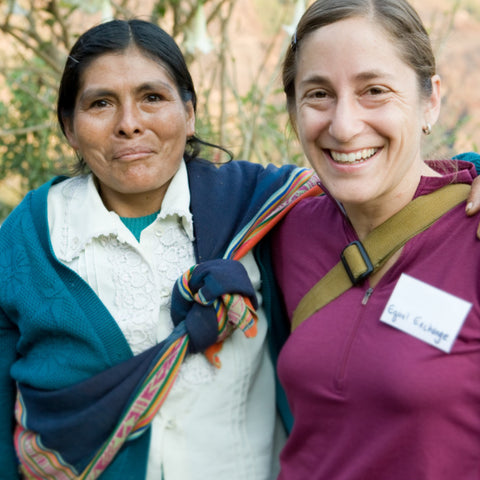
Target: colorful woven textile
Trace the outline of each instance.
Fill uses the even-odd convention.
[[[131,360],[116,366],[80,384],[56,392],[41,392],[23,385],[18,385],[18,396],[15,413],[17,422],[14,440],[25,478],[61,480],[80,479],[89,480],[98,478],[107,467],[125,442],[136,438],[145,431],[167,396],[176,378],[182,362],[188,351],[194,351],[205,346],[189,331],[188,322],[189,310],[199,305],[213,309],[216,323],[216,344],[206,350],[207,357],[216,365],[220,365],[215,353],[222,341],[236,328],[240,328],[247,337],[256,335],[256,316],[254,308],[254,300],[246,289],[233,287],[233,292],[223,291],[218,295],[209,295],[208,281],[199,288],[192,288],[191,282],[197,267],[193,267],[178,280],[176,288],[184,301],[190,303],[190,309],[186,309],[185,319],[180,319],[173,332],[165,341]],[[225,266],[232,260],[238,260],[254,247],[300,198],[320,194],[316,179],[309,170],[295,168],[284,186],[275,191],[259,209],[257,213],[231,242],[224,256]],[[100,414],[112,413],[94,432],[86,432],[85,419],[96,418]],[[68,412],[58,415],[50,405],[68,405]],[[82,438],[82,446],[72,445],[71,438]],[[214,269],[221,265],[217,262],[210,265]]]
[[[172,302],[171,315],[174,325],[184,322],[189,339],[189,353],[205,352],[209,347],[219,344],[237,328],[241,329],[248,338],[256,335],[256,317],[255,310],[257,306],[256,294],[245,269],[239,261],[224,259],[215,259],[203,262],[191,268],[177,280],[172,293]],[[214,350],[207,358],[215,366],[220,368],[220,362]]]

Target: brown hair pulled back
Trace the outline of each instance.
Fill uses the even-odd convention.
[[[283,65],[282,76],[284,90],[287,98],[287,106],[291,120],[295,105],[295,81],[297,70],[297,58],[303,43],[311,33],[320,28],[338,21],[355,17],[362,17],[367,18],[382,28],[398,50],[401,59],[414,70],[417,76],[420,90],[423,96],[428,97],[432,91],[431,77],[436,74],[436,67],[435,60],[428,34],[418,14],[412,6],[405,0],[317,0],[306,11],[299,22],[291,43],[287,50]]]

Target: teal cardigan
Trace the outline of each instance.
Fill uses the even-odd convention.
[[[56,259],[50,242],[47,217],[47,196],[50,185],[65,179],[59,177],[28,194],[0,228],[0,380],[0,455],[3,477],[12,480],[19,478],[12,439],[14,424],[13,412],[17,382],[45,390],[54,390],[73,385],[132,357],[131,349],[115,321],[91,288],[74,272]],[[221,258],[230,240],[248,222],[270,195],[282,185],[291,174],[293,167],[263,167],[259,165],[235,161],[218,168],[207,162],[194,160],[187,164],[191,194],[191,206],[196,240],[194,245],[197,261]],[[144,435],[126,444],[102,476],[102,479],[143,480],[145,476],[149,443],[149,431]]]

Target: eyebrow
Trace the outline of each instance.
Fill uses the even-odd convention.
[[[369,71],[361,72],[353,78],[357,81],[367,81],[377,79],[379,78],[392,79],[394,78],[394,76],[386,72],[379,70],[371,70]],[[324,84],[331,85],[332,83],[329,77],[323,75],[313,74],[308,77],[300,82],[300,86],[312,84]]]
[[[391,79],[395,78],[395,76],[391,74],[381,70],[374,70],[370,71],[362,72],[355,77],[356,79],[361,80],[370,80],[378,78],[382,78]]]

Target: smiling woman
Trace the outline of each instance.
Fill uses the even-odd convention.
[[[413,200],[428,199],[432,193],[444,199],[450,189],[464,190],[476,174],[472,164],[445,160],[427,161],[422,157],[421,138],[432,131],[440,111],[440,82],[427,33],[413,8],[404,0],[316,0],[301,18],[284,62],[283,79],[289,113],[308,160],[318,174],[327,195],[306,200],[293,208],[273,237],[274,266],[289,316],[296,320],[300,304],[310,297],[310,315],[293,330],[279,357],[278,371],[296,422],[281,455],[280,479],[337,480],[351,479],[440,480],[477,478],[480,470],[480,316],[480,250],[475,235],[477,221],[464,217],[465,206],[458,203],[424,230],[413,232],[402,249],[387,254],[362,277],[352,276],[351,264],[345,260],[345,248],[355,246],[364,264],[369,266],[382,240],[396,241],[396,237],[408,230],[410,221],[423,221],[428,209],[412,210]],[[391,225],[399,211],[409,218],[380,235],[382,225]],[[331,293],[322,305],[306,294],[310,291]],[[388,305],[395,305],[395,312],[411,312],[409,323],[389,312]],[[446,349],[440,340],[451,341]]]
[[[367,17],[355,17],[332,23],[310,33],[306,42],[302,43],[297,56],[295,84],[295,105],[290,112],[306,155],[321,179],[322,183],[337,200],[341,201],[347,213],[360,208],[369,211],[368,215],[349,215],[361,239],[414,197],[420,175],[438,176],[423,160],[421,154],[422,127],[427,124],[433,125],[438,117],[440,105],[440,80],[437,74],[432,76],[427,92],[420,90],[416,70],[408,68],[396,45],[385,41],[385,29]],[[362,41],[357,41],[360,33]]]
[[[370,211],[368,215],[349,215],[361,239],[403,206],[412,198],[421,175],[438,175],[422,160],[420,148],[423,124],[435,124],[440,104],[439,88],[440,82],[438,76],[432,77],[433,92],[425,101],[418,87],[417,75],[412,68],[405,68],[405,63],[397,54],[396,46],[389,42],[381,42],[385,35],[382,30],[367,19],[349,19],[327,26],[313,33],[299,56],[298,81],[302,78],[304,67],[309,65],[319,46],[327,53],[315,65],[321,69],[328,65],[330,87],[325,98],[310,100],[311,89],[321,89],[323,84],[317,84],[306,91],[297,88],[297,109],[294,114],[299,120],[299,134],[303,147],[313,166],[332,195],[342,202],[347,212],[362,206]],[[364,150],[370,154],[352,162],[344,162],[345,157],[356,156]],[[338,53],[348,47],[348,55],[343,55],[343,61],[347,61],[347,66],[338,60]],[[355,43],[357,32],[362,32],[362,42]]]

